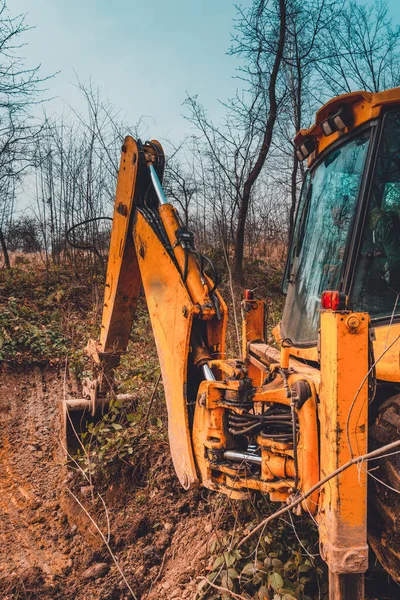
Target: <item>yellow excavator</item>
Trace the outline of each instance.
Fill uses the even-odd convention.
[[[161,145],[155,140],[143,144],[129,136],[124,140],[117,185],[100,338],[89,342],[88,352],[97,367],[97,378],[84,382],[84,399],[66,401],[68,436],[85,415],[96,418],[112,396],[114,370],[127,346],[138,298],[143,286],[158,353],[167,404],[170,449],[177,477],[186,491],[199,485],[240,500],[256,492],[268,495],[272,502],[290,503],[297,499],[296,510],[311,514],[319,524],[320,551],[329,568],[329,599],[354,600],[364,598],[364,574],[368,566],[369,543],[386,570],[400,582],[400,457],[394,452],[375,461],[368,481],[368,462],[358,460],[368,452],[400,439],[400,314],[397,309],[400,291],[400,88],[378,93],[356,92],[333,98],[316,113],[315,124],[295,135],[296,156],[309,162],[300,197],[283,283],[286,300],[281,322],[274,327],[275,346],[266,342],[264,304],[251,290],[244,291],[243,310],[242,355],[234,360],[224,357],[228,310],[218,288],[219,278],[213,262],[196,250],[193,236],[165,196],[162,184],[165,159]]]

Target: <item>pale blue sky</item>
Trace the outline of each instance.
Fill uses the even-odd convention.
[[[167,138],[178,141],[191,127],[182,117],[185,108],[181,107],[187,92],[197,95],[217,122],[224,112],[217,100],[224,100],[234,93],[237,83],[234,78],[237,59],[226,54],[229,47],[233,20],[236,14],[234,1],[224,0],[106,0],[8,0],[10,14],[27,13],[27,23],[36,27],[24,36],[27,65],[42,64],[42,75],[61,71],[49,84],[48,94],[56,98],[45,107],[49,113],[60,113],[67,110],[66,103],[79,110],[84,106],[74,85],[77,76],[83,81],[91,78],[130,123],[134,123],[143,115],[150,115],[155,122],[148,120],[149,134],[160,139]],[[400,0],[389,0],[390,10],[395,22],[400,23]],[[252,0],[236,0],[240,5],[249,5]]]
[[[27,13],[27,23],[36,27],[23,36],[27,45],[24,51],[29,66],[41,63],[43,75],[61,71],[48,85],[49,95],[57,97],[45,107],[48,112],[63,112],[64,101],[75,108],[83,107],[74,83],[76,79],[74,70],[81,81],[91,78],[130,123],[134,123],[143,115],[150,115],[155,122],[148,121],[153,136],[161,138],[170,137],[176,141],[183,137],[190,126],[181,116],[184,111],[182,104],[187,92],[198,95],[216,120],[224,113],[217,99],[225,99],[235,91],[237,84],[234,78],[237,61],[225,53],[229,47],[232,21],[236,13],[232,0],[120,0],[116,2],[104,0],[9,0],[10,14]],[[251,0],[243,0],[241,4],[248,5]]]

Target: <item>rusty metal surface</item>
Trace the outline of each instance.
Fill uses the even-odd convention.
[[[100,339],[100,348],[103,353],[125,352],[133,320],[141,283],[136,254],[132,238],[129,234],[131,213],[132,213],[137,173],[138,157],[138,145],[131,136],[126,136],[121,155],[114,208],[109,257],[108,261]]]
[[[137,214],[133,232],[141,275],[161,368],[168,413],[168,431],[172,458],[178,478],[186,490],[199,484],[195,466],[188,420],[186,391],[187,385],[187,369],[191,331],[195,312],[192,301],[177,269],[164,247],[148,223],[141,214]]]
[[[331,311],[321,311],[321,382],[319,400],[321,479],[354,457],[367,452],[368,410],[368,386],[369,318],[367,313],[343,313]],[[322,557],[327,563],[330,570],[335,573],[357,573],[364,572],[368,566],[367,523],[367,471],[354,465],[332,480],[321,489],[319,513],[320,547]]]
[[[364,573],[350,574],[340,574],[329,571],[329,600],[364,600]]]
[[[299,426],[299,435],[297,447],[298,473],[295,468],[294,451],[292,441],[280,442],[261,435],[256,436],[257,445],[261,448],[261,457],[259,474],[251,473],[246,467],[245,461],[241,464],[234,464],[224,461],[224,454],[227,450],[235,448],[235,439],[227,427],[226,417],[227,411],[234,412],[239,415],[244,412],[240,405],[240,399],[248,380],[237,378],[237,373],[232,373],[235,379],[202,383],[199,389],[193,427],[193,442],[195,455],[202,482],[204,486],[224,493],[231,497],[238,497],[237,492],[245,493],[251,490],[268,493],[272,501],[287,501],[295,491],[305,491],[314,485],[319,479],[318,438],[315,385],[309,381],[307,397],[302,405],[296,409]],[[251,402],[255,405],[290,407],[291,401],[281,376],[278,372],[271,383],[251,389]],[[302,502],[302,506],[305,511],[315,514],[318,501],[318,491]],[[289,390],[296,386],[297,382],[304,382],[304,377],[296,373],[290,373],[288,377]],[[296,490],[296,477],[299,481]]]
[[[256,342],[252,342],[248,344],[248,359],[255,364],[260,363],[264,365],[268,368],[272,365],[280,364],[281,356],[281,352],[268,344]],[[308,379],[312,380],[318,390],[321,377],[319,369],[303,363],[291,356],[289,360],[289,367],[293,369],[297,373],[304,375]],[[290,348],[290,353],[292,353],[293,348]]]

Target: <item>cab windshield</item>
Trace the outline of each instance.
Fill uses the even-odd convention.
[[[283,337],[291,339],[293,343],[302,344],[316,343],[319,320],[319,311],[321,295],[324,290],[339,290],[343,261],[345,256],[349,232],[352,224],[361,183],[370,137],[370,130],[363,132],[332,151],[309,174],[303,186],[295,229],[290,250],[287,269],[287,297],[281,325]]]

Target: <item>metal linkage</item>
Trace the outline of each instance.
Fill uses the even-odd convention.
[[[86,398],[69,398],[65,401],[65,405],[69,412],[84,411],[90,411],[94,413],[95,411],[93,407],[93,400]],[[120,402],[128,402],[136,399],[136,397],[132,394],[117,394],[115,397],[116,400]],[[111,397],[106,397],[104,398],[97,398],[96,408],[103,406],[108,406],[110,402]]]

